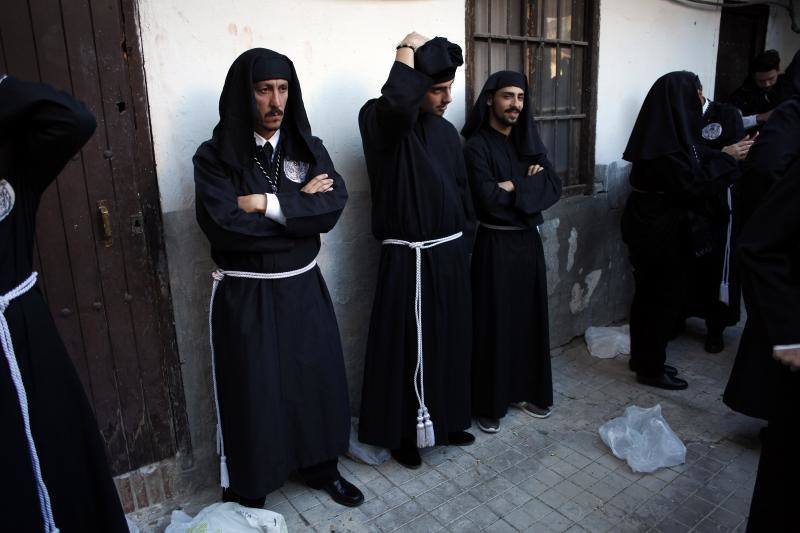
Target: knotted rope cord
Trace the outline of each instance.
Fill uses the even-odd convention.
[[[16,390],[30,457],[36,482],[36,489],[45,532],[55,533],[59,531],[55,523],[49,493],[43,479],[40,462],[32,434],[30,420],[29,408],[27,396],[15,353],[8,323],[4,313],[12,301],[27,292],[35,286],[38,274],[34,271],[28,278],[13,289],[0,297],[0,342],[7,361],[14,386]]]
[[[415,251],[416,268],[415,285],[415,300],[414,304],[417,334],[417,360],[413,379],[414,389],[419,405],[417,417],[417,448],[431,447],[435,445],[435,439],[431,417],[425,402],[424,379],[423,337],[422,322],[422,284],[421,273],[422,257],[421,250],[431,248],[462,237],[462,231],[443,238],[414,242],[397,239],[386,239],[381,242],[385,245],[397,245],[409,247]]]
[[[295,270],[286,272],[264,273],[240,271],[216,270],[211,274],[213,279],[209,306],[208,319],[209,338],[211,357],[212,381],[216,417],[217,421],[216,430],[216,442],[217,452],[220,457],[220,485],[224,488],[228,488],[230,483],[227,461],[224,449],[224,441],[222,432],[216,373],[216,364],[213,334],[213,305],[219,284],[226,276],[231,277],[264,280],[272,280],[288,278],[302,274],[314,268],[317,264],[316,258],[307,265]]]

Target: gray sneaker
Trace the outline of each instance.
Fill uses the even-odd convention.
[[[498,433],[500,426],[500,420],[491,418],[483,417],[477,417],[477,423],[479,428],[483,431],[487,433]]]
[[[541,419],[546,418],[550,416],[552,412],[552,408],[543,408],[531,403],[527,402],[520,402],[512,404],[530,416]]]

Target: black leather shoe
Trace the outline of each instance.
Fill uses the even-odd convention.
[[[688,387],[687,381],[665,373],[655,376],[648,376],[637,373],[637,380],[639,383],[668,390],[682,390]]]
[[[722,334],[713,334],[709,333],[706,337],[704,348],[706,352],[714,354],[719,353],[724,350],[724,343]]]
[[[339,475],[337,480],[330,481],[317,485],[309,483],[309,487],[319,490],[323,490],[328,493],[333,500],[341,505],[352,507],[359,506],[364,500],[364,495],[358,488]]]
[[[409,469],[416,469],[420,467],[422,462],[418,449],[413,447],[403,447],[391,450],[392,457],[399,463]]]
[[[222,495],[222,502],[234,502],[246,507],[263,509],[266,500],[266,496],[255,498],[249,498],[239,495],[229,488],[224,488]]]
[[[676,367],[670,365],[664,364],[663,369],[664,373],[670,376],[677,376],[678,372]],[[635,364],[634,366],[629,359],[629,369],[634,372],[636,372]]]
[[[458,432],[452,432],[448,433],[448,444],[452,445],[463,446],[469,445],[475,442],[475,437],[471,433],[464,431],[460,431]]]

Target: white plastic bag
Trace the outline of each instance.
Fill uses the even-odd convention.
[[[166,528],[165,533],[215,533],[219,532],[232,533],[289,533],[283,515],[268,510],[244,507],[236,503],[228,502],[226,503],[215,503],[204,508],[193,519],[185,512],[178,510],[172,512],[170,525]]]
[[[630,353],[630,334],[628,325],[624,325],[619,327],[589,327],[585,332],[584,338],[589,351],[592,356],[600,358],[612,358],[617,355]]]
[[[375,466],[379,465],[387,461],[390,457],[390,453],[387,449],[380,447],[363,443],[358,440],[358,418],[351,417],[351,427],[348,452],[347,456],[356,461]]]
[[[652,472],[662,467],[674,466],[685,462],[686,447],[670,427],[661,414],[661,406],[658,404],[650,408],[641,408],[634,405],[626,408],[624,416],[613,419],[600,427],[599,432],[603,441],[619,459],[625,459],[634,472]]]

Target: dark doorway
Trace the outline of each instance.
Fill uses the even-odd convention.
[[[190,449],[167,277],[160,207],[149,126],[148,108],[133,0],[4,0],[0,22],[0,71],[31,80],[40,80],[75,94],[97,116],[98,128],[91,140],[45,193],[38,214],[36,267],[51,310],[93,406],[115,476]]]
[[[714,100],[724,99],[739,87],[748,74],[750,61],[756,55],[764,50],[769,14],[769,7],[765,5],[754,5],[745,7],[723,8],[721,18]]]

